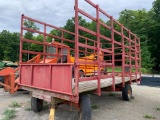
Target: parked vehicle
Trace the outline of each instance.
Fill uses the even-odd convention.
[[[50,119],[54,119],[55,112],[55,108],[62,104],[67,104],[76,107],[79,113],[80,120],[91,120],[91,105],[89,96],[86,94],[92,93],[96,93],[100,96],[102,91],[110,92],[111,91],[122,91],[122,96],[125,101],[129,101],[132,97],[132,93],[131,82],[139,82],[141,79],[141,66],[140,43],[140,39],[128,29],[121,24],[112,17],[102,10],[100,7],[89,0],[84,0],[88,3],[94,8],[96,9],[96,18],[90,15],[78,7],[78,0],[75,0],[75,31],[74,33],[34,19],[26,16],[22,14],[21,23],[20,48],[19,79],[18,86],[23,89],[32,92],[31,105],[32,111],[39,112],[43,109],[43,101],[51,102]],[[79,13],[92,20],[96,23],[96,32],[84,27],[79,25]],[[36,41],[32,39],[25,39],[23,35],[25,31],[43,35],[43,42]],[[42,52],[27,50],[23,49],[24,42],[43,46],[43,50]],[[28,20],[33,22],[42,26],[43,30],[35,30],[24,26],[24,20]],[[58,30],[61,34],[61,36],[51,34],[47,33],[46,29],[53,29]],[[100,19],[100,14],[102,14],[109,19],[110,25],[103,23]],[[100,26],[102,26],[111,33],[111,36],[103,35],[100,30]],[[31,54],[34,58],[28,61],[22,61],[24,54]],[[51,43],[47,43],[46,40],[47,36],[56,40]],[[75,37],[72,40],[67,38],[65,34]],[[79,34],[81,30],[82,31],[89,35],[87,36]],[[118,25],[120,28],[120,30],[115,29],[113,25]],[[119,40],[115,40],[115,35],[119,36]],[[111,69],[111,72],[107,71],[107,73],[104,71],[107,69]],[[115,71],[116,68],[120,68],[120,71]],[[117,60],[115,56],[121,56]],[[10,78],[13,79],[14,77],[14,73]],[[92,39],[88,36],[95,36]],[[82,57],[79,55],[81,54],[85,55]],[[80,41],[81,38],[84,41]]]

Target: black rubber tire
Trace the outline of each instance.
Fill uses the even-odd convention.
[[[91,120],[91,104],[89,96],[86,94],[81,94],[80,97],[80,109],[79,116],[79,120]]]
[[[128,101],[132,98],[132,89],[130,84],[126,84],[124,88],[122,90],[122,96],[123,100]]]
[[[32,97],[31,100],[31,109],[35,112],[40,112],[43,108],[43,100],[36,98]]]

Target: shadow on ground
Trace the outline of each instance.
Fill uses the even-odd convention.
[[[160,77],[142,77],[141,82],[140,86],[141,85],[143,85],[153,87],[160,87]]]

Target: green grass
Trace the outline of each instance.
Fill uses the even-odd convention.
[[[157,106],[156,111],[160,111],[160,107],[158,107]]]
[[[149,74],[153,72],[149,69],[145,68],[141,68],[141,72],[144,74]]]
[[[115,68],[115,72],[121,72],[123,70],[120,68]],[[112,72],[112,68],[107,68],[106,71],[108,72]]]
[[[155,119],[155,117],[151,115],[146,114],[146,115],[143,116],[144,118],[149,119]]]
[[[141,68],[141,72],[144,74],[151,74],[152,73],[151,69],[143,68]],[[122,72],[122,68],[115,68],[115,72]],[[108,72],[112,72],[112,68],[107,68],[106,71]],[[135,72],[135,68],[132,68],[132,72]]]
[[[2,120],[10,120],[16,117],[16,110],[14,109],[9,109],[9,108],[5,110],[3,114],[4,116]]]
[[[97,105],[93,105],[90,107],[94,110],[98,109],[99,107]]]
[[[24,111],[29,111],[33,110],[29,107],[24,109],[26,110]]]
[[[22,107],[21,106],[21,105],[15,101],[14,100],[10,106],[9,104],[9,107],[16,108]]]

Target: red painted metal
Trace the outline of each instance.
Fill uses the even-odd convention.
[[[140,67],[141,69],[140,46],[140,39],[129,30],[111,16],[109,15],[98,6],[89,0],[84,0],[89,4],[96,10],[96,17],[94,17],[87,12],[79,8],[78,1],[79,0],[75,0],[75,7],[74,5],[75,13],[75,33],[48,24],[28,17],[23,15],[21,20],[20,49],[20,85],[35,88],[52,92],[58,94],[69,95],[70,100],[78,102],[79,98],[79,82],[97,80],[97,89],[96,91],[100,96],[101,92],[101,79],[112,78],[112,84],[111,88],[113,92],[117,90],[115,83],[115,77],[117,74],[122,77],[122,87],[126,86],[125,85],[125,77],[130,77],[130,82],[131,84],[133,75],[136,75],[136,81],[138,77],[137,74],[141,74]],[[67,45],[71,48],[68,48],[74,57],[74,64],[68,63],[64,64],[60,63],[45,63],[45,59],[47,56],[62,57],[62,50],[60,54],[52,54],[46,53],[46,48],[49,46],[55,46],[46,42],[47,37],[53,38],[57,40],[62,44],[59,48],[65,48],[64,45]],[[88,18],[95,22],[96,26],[96,30],[94,31],[84,27],[79,24],[79,14],[83,15]],[[27,63],[21,60],[25,53],[33,54],[37,55],[38,54],[42,56],[43,62],[39,63]],[[23,31],[28,31],[39,34],[43,35],[44,38],[42,42],[37,42],[39,41],[25,39],[23,34],[26,33]],[[43,46],[43,52],[24,50],[23,47],[23,43],[32,43]],[[35,30],[30,28],[26,28],[23,24],[23,20],[29,20],[42,25],[45,30]],[[83,73],[86,77],[80,78],[79,73],[79,68],[83,66],[85,71],[90,69],[91,70],[93,66],[95,71],[89,71]],[[61,34],[60,36],[47,33],[47,28],[58,30]],[[103,14],[106,18],[110,20],[110,25],[104,23],[100,21],[100,14]],[[110,36],[103,35],[100,30],[101,26],[102,27],[111,32]],[[94,37],[94,39],[89,38],[80,34],[80,30]],[[67,34],[73,36],[74,40],[71,40],[65,37]],[[113,70],[105,74],[104,70],[110,68]],[[120,29],[119,31],[113,26],[118,25]],[[94,58],[87,58],[88,55],[92,55]],[[87,75],[88,73],[93,73],[89,78]],[[116,68],[122,69],[116,73]],[[74,69],[74,75],[72,75],[72,69]],[[115,36],[119,36],[121,39],[116,38]],[[84,57],[80,58],[81,53]],[[72,86],[74,87],[74,91],[72,91]],[[60,98],[65,99],[62,95]],[[71,43],[73,46],[69,46]],[[54,96],[57,97],[58,95]]]
[[[21,72],[20,74],[24,77],[19,78],[21,79],[21,84],[25,86],[29,86],[34,88],[47,89],[49,91],[58,91],[67,93],[71,94],[72,92],[72,65],[63,63],[65,64],[57,65],[51,64],[53,65],[47,64],[49,65],[45,64],[41,65],[41,64],[36,65],[34,64],[25,65],[21,64]]]
[[[115,44],[114,46],[115,42],[114,37],[114,20],[112,16],[111,17],[111,33],[112,47],[112,75],[113,81],[112,86],[112,90],[115,91],[115,60],[114,62],[115,58],[115,52],[114,48]]]
[[[79,48],[79,35],[78,37],[79,33],[79,30],[78,25],[79,21],[78,10],[78,0],[75,0],[75,65],[74,69],[75,73],[74,75],[75,79],[75,94],[79,97],[78,93],[79,95],[79,89],[78,91],[79,85],[79,77],[78,64],[77,66],[79,55],[79,50],[78,52]]]
[[[124,76],[125,78],[124,74],[125,70],[124,63],[125,65],[125,58],[124,53],[125,55],[124,42],[124,35],[123,37],[124,32],[124,30],[123,32],[124,27],[125,26],[121,25],[121,29],[122,41],[122,84],[123,88],[125,85]]]
[[[99,9],[99,5],[96,5],[96,12],[97,18],[96,16],[97,20],[97,46],[98,58],[97,63],[98,61],[98,80],[97,78],[98,82],[98,87],[97,92],[100,97],[101,93],[101,88],[100,75],[100,70],[101,72],[100,65],[100,27],[99,20],[100,22]]]

